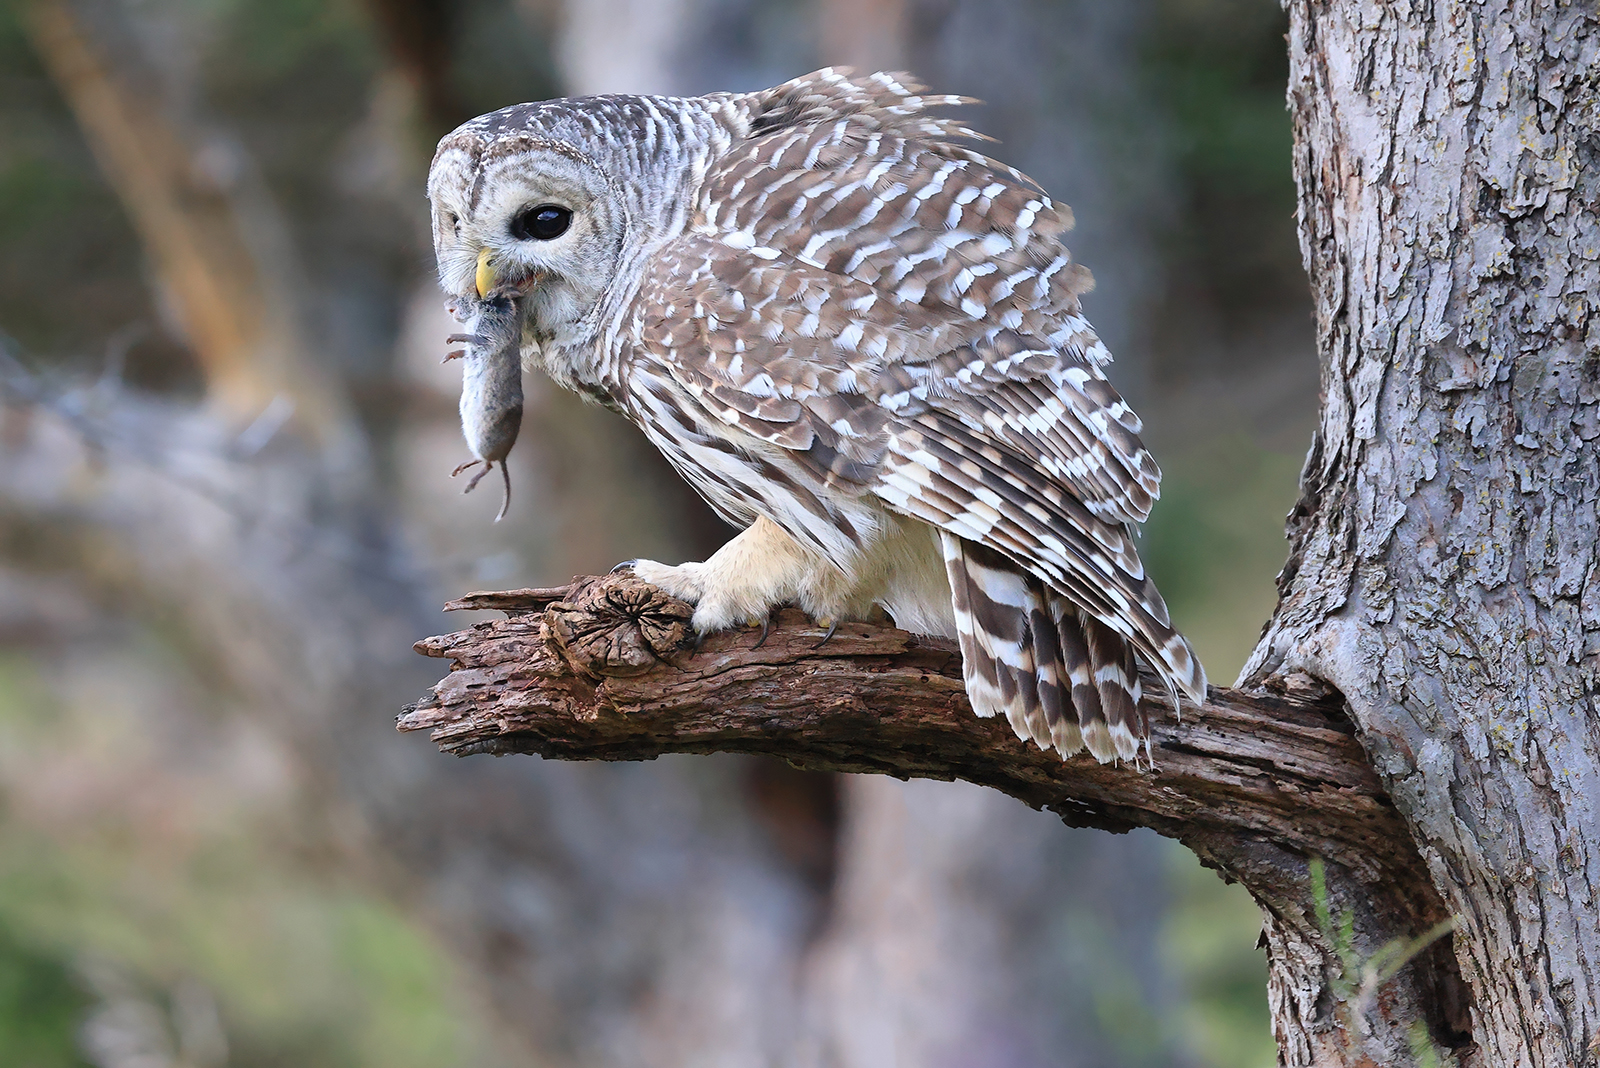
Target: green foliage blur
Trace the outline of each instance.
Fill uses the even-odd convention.
[[[68,694],[44,685],[34,656],[0,656],[0,789],[24,776],[57,775],[50,808],[22,811],[0,792],[0,1066],[30,1068],[84,1066],[84,1027],[115,1002],[143,1005],[170,1047],[183,1045],[175,991],[197,982],[214,997],[228,1041],[226,1063],[241,1068],[421,1068],[489,1064],[453,966],[431,937],[393,906],[339,881],[296,831],[291,787],[266,768],[256,806],[212,813],[204,760],[233,746],[224,724],[201,747],[170,826],[152,823],[138,770],[159,742],[141,735],[143,705],[188,699],[205,685],[156,619],[114,636],[90,632],[73,650],[100,680]],[[1169,279],[1153,364],[1170,397],[1153,399],[1168,438],[1155,441],[1166,475],[1162,500],[1145,534],[1144,552],[1181,626],[1193,636],[1214,683],[1231,682],[1274,604],[1273,576],[1285,556],[1282,531],[1316,400],[1307,304],[1293,228],[1282,13],[1275,0],[1157,0],[1141,70],[1166,122],[1180,198],[1166,239]],[[20,29],[21,4],[0,4],[0,319],[25,350],[78,373],[97,373],[109,339],[147,316],[139,243]],[[218,112],[252,114],[251,149],[317,263],[354,270],[374,222],[337,214],[311,186],[327,177],[307,160],[338,158],[346,131],[361,120],[384,62],[372,23],[356,0],[225,0],[192,5],[218,46],[203,77]],[[1196,1063],[1231,1068],[1273,1065],[1257,911],[1241,888],[1224,884],[1174,845],[1170,877],[1178,904],[1161,922],[1168,974],[1188,995],[1181,1020],[1150,1022],[1114,983],[1097,1010],[1138,1059],[1142,1027],[1178,1027]],[[472,112],[548,94],[548,48],[513,4],[477,0],[458,6],[461,43],[477,61],[454,66],[454,93]],[[182,393],[199,383],[181,347],[155,330],[131,348],[126,377],[136,385]],[[1206,381],[1272,382],[1288,361],[1303,363],[1297,407],[1232,386],[1206,395]],[[109,791],[125,805],[122,821],[89,821],[84,806]],[[1200,403],[1208,417],[1186,425],[1178,409]],[[372,286],[398,285],[408,264]],[[64,281],[75,301],[62,315]]]
[[[78,1068],[84,1064],[74,1040],[76,1030],[90,1001],[67,967],[57,956],[22,941],[8,925],[0,928],[0,1053],[12,1068]]]
[[[1292,134],[1286,107],[1286,21],[1278,4],[1261,0],[1160,0],[1144,52],[1144,73],[1168,121],[1170,149],[1182,196],[1166,234],[1168,285],[1155,351],[1156,375],[1180,400],[1146,416],[1149,424],[1166,428],[1153,443],[1164,467],[1162,497],[1144,532],[1142,551],[1180,626],[1191,637],[1214,685],[1228,685],[1242,666],[1277,599],[1273,578],[1286,556],[1283,521],[1296,499],[1298,472],[1315,417],[1316,375],[1309,303],[1294,227],[1295,192],[1290,169]],[[1266,962],[1256,943],[1262,919],[1243,888],[1225,884],[1175,844],[1170,868],[1176,902],[1161,923],[1168,968],[1188,996],[1178,1026],[1197,1061],[1220,1068],[1268,1068],[1278,1062],[1265,1002]]]
[[[457,995],[460,977],[438,946],[394,907],[321,875],[315,857],[303,855],[278,803],[284,794],[272,768],[258,769],[257,804],[210,809],[218,792],[205,766],[193,767],[161,797],[141,796],[142,770],[161,758],[157,740],[142,736],[139,703],[176,699],[192,684],[181,656],[156,632],[134,636],[137,655],[107,654],[88,671],[116,684],[62,696],[47,689],[33,664],[13,655],[0,660],[0,754],[28,753],[33,774],[52,777],[58,789],[47,809],[0,818],[0,1065],[79,1065],[79,1036],[95,1016],[134,1008],[152,1023],[145,1041],[176,1050],[183,1046],[182,1019],[174,1007],[185,985],[199,985],[217,1004],[227,1041],[226,1063],[241,1068],[354,1068],[365,1065],[408,1068],[490,1063],[472,1032],[472,1014]],[[203,760],[231,743],[220,737],[189,740]],[[123,797],[122,820],[104,817],[103,790]],[[31,774],[0,755],[0,776],[12,783]]]

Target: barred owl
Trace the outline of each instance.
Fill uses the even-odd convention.
[[[1023,175],[972,148],[980,134],[931,110],[972,101],[927,94],[906,76],[824,70],[765,91],[686,98],[606,96],[518,105],[472,120],[441,140],[428,180],[439,274],[463,319],[477,307],[515,308],[521,363],[630,418],[717,512],[744,531],[702,563],[630,562],[637,576],[695,605],[693,625],[701,633],[763,620],[776,604],[796,603],[822,626],[883,608],[903,629],[958,638],[971,707],[981,716],[1003,713],[1019,736],[1068,756],[1086,747],[1099,761],[1135,758],[1149,728],[1140,704],[1140,660],[1176,695],[1203,700],[1205,674],[1142,565],[1133,536],[1159,492],[1159,470],[1139,439],[1141,424],[1103,375],[1111,358],[1079,307],[1091,280],[1062,243],[1072,215]]]

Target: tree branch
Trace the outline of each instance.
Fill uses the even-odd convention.
[[[438,747],[450,753],[536,754],[557,759],[641,760],[669,753],[736,752],[777,756],[811,769],[974,781],[1058,814],[1067,824],[1121,831],[1144,826],[1185,843],[1208,865],[1245,884],[1264,911],[1263,941],[1275,962],[1269,989],[1277,1034],[1298,1063],[1359,1063],[1360,1044],[1348,1041],[1350,1033],[1407,1036],[1421,1018],[1440,1033],[1466,1010],[1448,936],[1415,956],[1403,992],[1349,1010],[1363,1019],[1331,1021],[1326,1003],[1327,962],[1423,933],[1447,917],[1410,836],[1361,749],[1340,695],[1301,675],[1283,678],[1256,692],[1212,688],[1206,705],[1175,717],[1159,683],[1148,678],[1153,766],[1100,765],[1084,754],[1066,761],[1017,739],[1005,721],[975,717],[967,703],[956,644],[873,624],[843,623],[830,641],[796,609],[779,612],[765,641],[754,629],[711,635],[698,649],[685,645],[691,608],[626,574],[575,579],[569,587],[472,594],[446,608],[503,610],[508,618],[416,643],[419,653],[451,660],[451,670],[429,695],[398,717],[401,731],[428,730]],[[1324,858],[1327,877],[1314,889],[1309,862]],[[1333,915],[1346,934],[1326,928]]]
[[[447,608],[504,610],[509,618],[417,643],[419,653],[452,660],[450,673],[397,723],[402,731],[427,730],[442,750],[453,753],[528,753],[563,759],[639,760],[670,753],[736,752],[775,755],[807,768],[974,781],[1058,814],[1069,824],[1123,831],[1141,825],[1186,842],[1243,835],[1339,862],[1369,880],[1414,865],[1408,837],[1342,712],[1343,699],[1306,679],[1286,681],[1278,693],[1212,689],[1209,703],[1176,719],[1160,685],[1148,679],[1154,768],[1098,764],[1084,754],[1067,761],[1017,739],[1003,720],[976,718],[965,697],[956,643],[871,624],[848,623],[818,649],[821,632],[793,608],[779,612],[764,643],[755,629],[711,635],[699,649],[684,647],[690,609],[629,575],[577,579],[570,587],[468,595]]]

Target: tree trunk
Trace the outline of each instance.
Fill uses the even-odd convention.
[[[1280,580],[1281,603],[1240,683],[1271,688],[1304,671],[1337,689],[1421,859],[1380,884],[1363,875],[1359,855],[1332,850],[1325,868],[1306,841],[1278,836],[1278,868],[1244,865],[1230,842],[1201,856],[1246,882],[1264,907],[1272,973],[1269,996],[1285,1065],[1427,1064],[1578,1066],[1600,1063],[1600,1012],[1597,1008],[1600,757],[1595,668],[1600,642],[1600,572],[1595,572],[1600,422],[1600,326],[1589,325],[1600,245],[1588,168],[1600,109],[1594,70],[1600,37],[1593,11],[1533,3],[1416,7],[1290,0],[1291,82],[1302,249],[1316,298],[1324,408],[1290,526],[1293,552]],[[1455,933],[1428,945],[1447,912]],[[700,737],[682,747],[722,747],[729,739]]]
[[[1600,30],[1592,4],[1288,2],[1301,246],[1315,297],[1324,394],[1321,422],[1306,463],[1277,612],[1242,678],[1246,683],[1298,669],[1337,687],[1456,924],[1452,943],[1470,1006],[1470,1064],[1556,1066],[1600,1064],[1600,722],[1595,665],[1600,643],[1600,573],[1597,554],[1600,318],[1593,318],[1600,247],[1594,170]],[[1274,937],[1275,1025],[1288,1063],[1320,1063],[1318,1031],[1331,1006],[1318,997],[1316,967],[1289,968]],[[1324,987],[1337,990],[1340,961],[1323,956]],[[1285,990],[1291,972],[1306,986]]]

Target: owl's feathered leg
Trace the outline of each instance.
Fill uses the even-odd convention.
[[[824,627],[856,614],[844,574],[827,560],[806,549],[770,520],[760,518],[703,562],[669,565],[647,560],[634,560],[627,565],[639,578],[694,606],[693,627],[701,635],[753,621],[765,620],[776,606],[795,603]]]
[[[1140,708],[1140,684],[1131,648],[1117,633],[1080,611],[1066,598],[1002,554],[944,532],[941,536],[950,583],[967,691],[975,712],[983,717],[1004,713],[1018,737],[1069,756],[1085,748],[1102,763],[1117,759],[1135,759],[1147,729]]]

